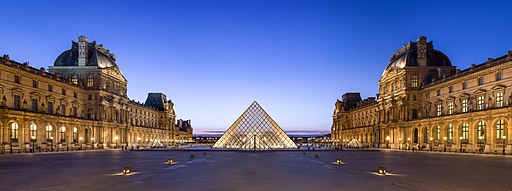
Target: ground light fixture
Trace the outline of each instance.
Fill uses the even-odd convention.
[[[124,174],[122,175],[127,175],[131,173],[132,173],[132,171],[131,166],[125,166],[123,169],[122,173]]]
[[[389,146],[390,136],[388,136],[385,138],[387,142],[387,147],[389,150],[390,147]]]
[[[167,164],[173,164],[174,162],[173,158],[171,157],[169,157],[167,161]]]
[[[337,164],[341,164],[342,163],[342,159],[340,158],[336,158],[335,164],[336,163]]]
[[[378,172],[377,170],[378,174],[382,175],[386,175],[386,167],[384,166],[379,166],[378,168]]]

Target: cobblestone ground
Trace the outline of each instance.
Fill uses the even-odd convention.
[[[171,190],[394,190],[512,190],[512,156],[476,155],[413,152],[395,152],[391,151],[371,152],[346,151],[342,152],[327,151],[293,152],[243,152],[209,151],[205,154],[201,151],[92,151],[84,152],[0,155],[0,190]],[[375,173],[379,165],[386,166],[389,174],[381,177]],[[128,165],[132,167],[133,173],[127,176],[120,173],[123,167]],[[173,157],[176,162],[171,165],[165,164],[168,157]],[[332,163],[337,158],[341,158],[345,164],[336,165]],[[194,158],[189,157],[194,153]]]

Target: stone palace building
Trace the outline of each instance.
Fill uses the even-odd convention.
[[[364,146],[372,146],[384,148],[403,149],[419,148],[425,150],[443,150],[461,152],[486,152],[491,153],[504,151],[505,146],[507,154],[512,152],[512,129],[510,125],[512,118],[512,51],[508,51],[507,55],[494,59],[490,58],[484,63],[478,64],[472,64],[470,68],[461,70],[452,65],[448,57],[434,48],[432,42],[427,42],[426,37],[422,36],[415,42],[410,42],[399,50],[392,56],[389,64],[385,69],[379,82],[379,93],[376,97],[372,97],[362,100],[359,93],[347,93],[342,96],[342,100],[336,101],[333,115],[332,136],[335,145],[345,145],[351,142]]]
[[[61,150],[87,149],[98,148],[113,148],[123,146],[165,146],[192,140],[192,128],[189,120],[184,127],[181,119],[177,126],[173,104],[163,93],[149,93],[145,103],[141,103],[131,100],[127,96],[127,81],[121,72],[117,64],[115,55],[94,41],[90,43],[86,37],[80,36],[77,42],[72,42],[71,49],[64,51],[55,61],[54,65],[49,67],[48,71],[43,68],[37,69],[29,66],[28,62],[21,64],[10,59],[8,55],[4,55],[0,60],[0,95],[1,99],[0,108],[0,141],[2,145],[2,152],[13,151],[29,151],[33,148],[44,150],[54,149]]]

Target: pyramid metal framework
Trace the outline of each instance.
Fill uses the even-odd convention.
[[[249,107],[227,130],[222,136],[213,146],[213,148],[222,148],[244,150],[263,150],[284,149],[297,148],[296,144],[295,144],[279,126],[263,109],[255,100]]]

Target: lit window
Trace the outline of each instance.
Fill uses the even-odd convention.
[[[497,139],[502,139],[504,135],[505,137],[505,133],[504,126],[505,128],[505,123],[503,119],[501,119],[497,122],[496,127],[496,131]]]
[[[66,128],[63,126],[62,125],[60,132],[60,142],[65,142],[66,137],[65,132],[66,134]]]
[[[453,128],[452,124],[449,124],[448,129],[448,137],[451,141],[453,138]]]
[[[53,127],[52,126],[48,124],[46,127],[46,133],[45,137],[48,143],[49,142],[53,140],[51,140]]]
[[[75,85],[79,84],[78,83],[78,78],[77,74],[74,74],[71,78],[72,83]]]
[[[37,133],[36,135],[37,130],[37,126],[33,123],[31,123],[30,126],[30,139],[34,138],[32,137],[37,137]]]
[[[92,75],[88,75],[87,80],[87,87],[93,87],[94,83],[93,75],[91,74]]]
[[[468,112],[468,100],[467,99],[463,99],[462,102],[462,111],[463,113]]]
[[[481,95],[477,97],[477,108],[478,110],[482,110],[485,109],[484,96],[485,95]]]
[[[485,139],[485,129],[486,125],[484,121],[480,121],[477,126],[477,133],[479,141],[481,139]]]
[[[439,104],[436,106],[437,116],[441,116],[442,114],[442,106],[443,105]]]
[[[463,123],[462,126],[462,138],[465,140],[469,139],[469,125],[467,123]]]
[[[77,143],[78,136],[77,133],[77,129],[75,126],[73,129],[73,142],[76,143]]]
[[[19,128],[18,130],[19,127],[17,123],[12,123],[11,126],[11,138],[12,142],[18,142],[18,136],[19,134],[18,135],[19,130],[18,132]]]
[[[436,139],[439,140],[441,136],[441,130],[439,126],[437,126],[436,131]]]
[[[449,115],[453,114],[454,110],[454,103],[453,102],[449,102],[448,105],[448,113]]]
[[[497,94],[496,92],[495,101],[495,107],[502,107],[503,105],[503,92],[498,92]]]
[[[412,75],[411,78],[411,87],[418,87],[418,76],[416,75]]]

